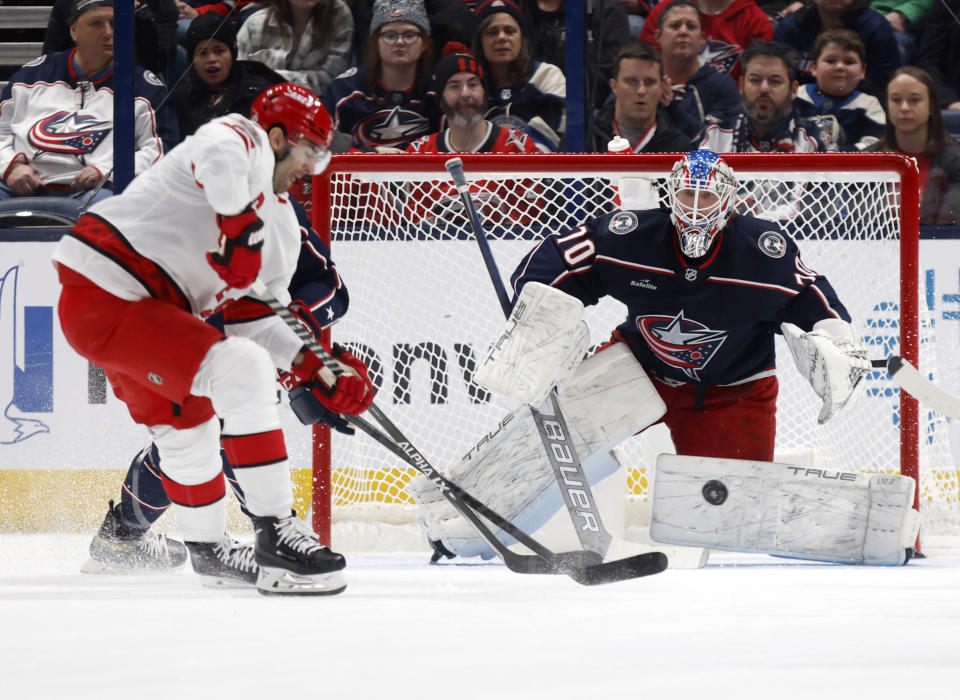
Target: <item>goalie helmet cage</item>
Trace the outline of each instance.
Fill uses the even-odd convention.
[[[315,229],[331,241],[332,255],[351,293],[349,313],[333,328],[333,337],[367,362],[378,391],[378,404],[437,467],[449,468],[490,431],[512,406],[472,383],[473,372],[504,321],[456,190],[444,167],[448,155],[363,155],[336,155],[324,176],[314,178],[313,206]],[[928,374],[935,372],[934,330],[922,307],[918,257],[919,175],[914,161],[898,154],[723,154],[740,181],[736,210],[774,220],[798,242],[805,265],[829,277],[875,359],[899,354]],[[826,479],[840,471],[901,472],[918,479],[917,501],[923,516],[921,542],[925,549],[960,531],[959,488],[943,419],[898,390],[882,369],[873,370],[860,385],[855,401],[823,427],[816,422],[820,401],[795,369],[784,342],[778,337],[777,459],[821,469]],[[619,192],[646,193],[646,208],[666,205],[665,179],[678,158],[677,154],[527,155],[460,154],[473,197],[502,274],[506,277],[537,240],[618,208]],[[390,543],[383,527],[413,521],[415,506],[403,487],[415,474],[364,435],[346,437],[315,429],[313,524],[329,542],[331,521],[354,533],[358,527],[367,533],[341,548],[405,548]],[[625,504],[645,500],[656,456],[642,434],[631,439],[615,452],[628,471]],[[607,298],[586,311],[593,344],[600,345],[624,316],[624,305]],[[650,284],[638,274],[637,285]]]

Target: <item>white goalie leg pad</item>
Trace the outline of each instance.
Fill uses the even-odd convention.
[[[553,387],[565,381],[580,363],[589,345],[589,331],[583,319],[583,303],[560,290],[532,281],[524,286],[503,331],[493,345],[474,376],[474,381],[482,387],[536,407],[544,401]]]
[[[649,535],[657,542],[699,546],[722,550],[761,553],[830,562],[896,566],[906,562],[906,549],[913,546],[919,527],[919,513],[913,508],[915,483],[912,478],[899,475],[857,473],[757,461],[666,455],[658,457]]]
[[[855,331],[850,324],[838,319],[825,319],[815,324],[811,332],[805,332],[794,324],[786,323],[781,324],[781,331],[794,359],[797,369],[811,384],[815,392],[823,401],[822,407],[817,420],[822,425],[849,402],[857,385],[871,369],[865,344],[857,339]]]
[[[617,469],[617,462],[606,454],[613,446],[659,419],[665,411],[665,406],[646,374],[625,344],[617,343],[583,362],[558,398],[576,450],[589,483],[594,485]],[[446,476],[498,513],[529,533],[543,525],[563,504],[562,496],[531,412],[525,407],[505,416],[495,430],[484,437]],[[418,477],[410,482],[410,492],[418,504],[418,520],[431,540],[441,540],[449,550],[462,556],[493,556],[493,552],[470,524],[458,514],[425,477]],[[502,538],[508,545],[513,540]]]

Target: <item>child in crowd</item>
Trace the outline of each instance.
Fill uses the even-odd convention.
[[[879,140],[884,134],[885,115],[882,105],[877,98],[856,89],[866,73],[865,49],[860,37],[853,31],[846,29],[831,29],[819,33],[812,50],[812,71],[817,83],[800,85],[794,102],[799,115],[819,123],[823,129],[833,134],[841,150],[864,150]]]

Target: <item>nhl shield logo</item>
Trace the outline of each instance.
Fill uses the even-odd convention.
[[[768,256],[774,258],[780,258],[784,256],[786,251],[786,241],[781,233],[773,231],[768,231],[761,234],[758,240],[758,247]]]
[[[619,212],[610,219],[608,227],[611,232],[618,235],[622,235],[630,232],[636,229],[638,225],[638,217],[632,212]]]

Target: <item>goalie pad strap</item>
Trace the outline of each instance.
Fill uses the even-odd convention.
[[[474,380],[480,386],[530,405],[540,406],[554,386],[566,380],[581,361],[589,345],[589,332],[583,319],[583,303],[574,297],[542,283],[530,282],[523,287],[503,330],[476,372]]]
[[[854,564],[901,565],[906,561],[906,548],[913,546],[919,526],[919,514],[913,508],[915,482],[911,477],[817,469],[777,463],[670,455],[658,457],[653,493],[650,535],[657,542],[701,546],[722,550],[763,553],[807,559]]]

